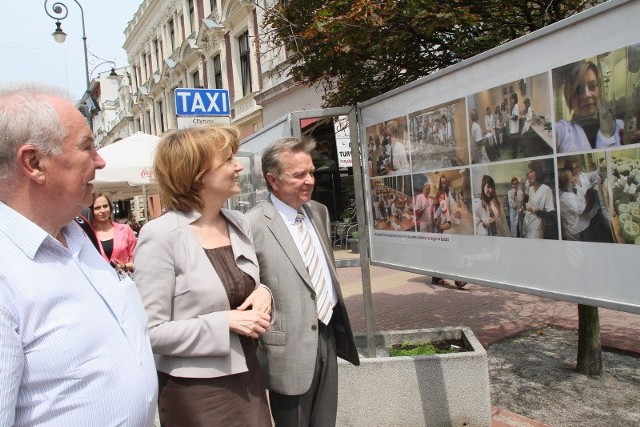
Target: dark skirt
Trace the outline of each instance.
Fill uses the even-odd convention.
[[[166,427],[233,426],[272,427],[272,422],[265,390],[264,378],[255,356],[255,352],[246,347],[253,347],[253,340],[247,337],[240,337],[250,370],[243,373],[214,378],[183,378],[171,376],[162,372],[158,372],[159,386],[158,404],[161,426]]]

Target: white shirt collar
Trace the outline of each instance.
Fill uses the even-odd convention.
[[[296,221],[296,218],[298,211],[292,207],[285,203],[279,199],[272,193],[270,195],[272,203],[276,209],[280,214],[283,218],[283,219],[293,225]],[[306,218],[307,216],[304,208],[303,207],[299,210],[302,211]]]

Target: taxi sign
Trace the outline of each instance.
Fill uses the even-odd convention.
[[[205,89],[183,88],[176,88],[174,92],[175,102],[175,110],[177,116],[226,116],[230,115],[230,106],[228,89]]]

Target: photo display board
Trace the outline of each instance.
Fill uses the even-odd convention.
[[[359,106],[361,148],[365,166],[365,186],[372,264],[380,265],[598,306],[640,313],[640,70],[640,33],[637,28],[640,1],[611,1],[360,105]]]

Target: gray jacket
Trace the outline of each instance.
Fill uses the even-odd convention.
[[[258,356],[266,375],[269,389],[285,395],[301,395],[311,387],[318,347],[318,324],[315,295],[311,281],[303,260],[281,216],[268,198],[245,215],[250,224],[256,252],[259,261],[261,281],[267,285],[273,294],[274,304],[272,312],[274,323],[268,331],[262,336]],[[329,263],[331,277],[338,297],[330,325],[333,326],[338,356],[356,365],[359,361],[348,316],[339,285],[329,240],[329,216],[325,205],[312,201],[305,204],[304,208],[321,240],[325,256]]]

